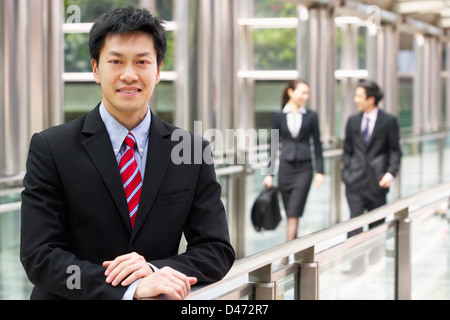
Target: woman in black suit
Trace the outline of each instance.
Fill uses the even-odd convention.
[[[320,135],[318,116],[315,112],[304,107],[310,96],[310,91],[308,83],[303,80],[292,80],[288,84],[283,93],[281,106],[283,110],[275,114],[273,120],[273,128],[279,130],[279,134],[282,141],[282,145],[280,153],[279,176],[279,187],[281,191],[283,203],[288,218],[287,231],[287,241],[291,240],[297,237],[297,233],[299,222],[299,218],[302,217],[313,176],[312,156],[310,138],[313,138],[316,168],[315,183],[317,187],[323,183],[324,177],[322,147]],[[272,175],[265,176],[264,183],[269,189],[272,185]]]

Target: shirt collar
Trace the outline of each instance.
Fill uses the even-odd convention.
[[[116,156],[121,148],[124,140],[129,131],[114,118],[106,109],[102,101],[99,109],[101,117],[104,123],[109,135],[112,144],[113,150]],[[147,143],[148,139],[151,121],[150,111],[148,110],[145,117],[141,123],[130,131],[134,136],[136,140],[136,149],[141,156]]]
[[[306,114],[307,112],[306,108],[303,106],[298,109],[298,113],[302,114]],[[282,111],[282,112],[288,114],[286,113],[290,113],[290,106],[287,104],[286,104]]]
[[[364,118],[368,118],[372,120],[376,119],[379,111],[378,107],[375,107],[373,110],[367,113],[364,113],[363,116]]]

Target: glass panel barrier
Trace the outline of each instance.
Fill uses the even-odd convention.
[[[321,300],[393,300],[395,296],[395,263],[394,259],[395,237],[395,228],[391,228],[385,233],[383,232],[375,237],[342,251],[337,254],[320,261],[320,292],[319,296]]]
[[[249,255],[282,243],[286,241],[286,225],[287,221],[281,196],[279,192],[279,202],[282,219],[275,230],[266,230],[258,232],[253,228],[251,220],[251,212],[254,201],[263,189],[263,182],[264,176],[260,168],[255,168],[251,174],[247,175],[245,195],[246,199],[245,203],[246,207],[245,211],[246,219],[246,243],[245,255]],[[325,174],[325,180],[321,187],[315,187],[313,182],[308,196],[308,200],[302,218],[300,219],[298,232],[299,236],[307,234],[330,227],[332,224],[332,220],[330,214],[333,210],[333,200],[334,182],[332,178],[335,174],[332,169],[335,157],[326,157],[324,160]],[[276,173],[273,178],[273,186],[278,187],[278,176]]]
[[[32,286],[27,277],[19,261],[20,221],[20,210],[19,209],[6,212],[0,212],[0,300],[18,300],[29,299]]]
[[[450,136],[446,136],[445,140],[444,159],[450,159]],[[450,181],[450,166],[448,165],[446,166],[444,166],[444,182],[446,182]]]
[[[429,139],[429,140],[422,142],[422,166],[421,189],[439,184],[439,139]]]
[[[449,221],[449,217],[448,212],[442,211],[432,215],[425,219],[413,220],[412,259],[412,299],[417,300],[431,299],[432,300],[448,300],[450,296],[450,239],[448,235]]]
[[[280,280],[277,283],[277,295],[276,299],[279,300],[295,300],[296,298],[296,284],[298,281],[298,275],[296,274],[292,274]]]

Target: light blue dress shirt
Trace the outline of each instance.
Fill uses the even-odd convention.
[[[99,109],[100,111],[100,115],[105,125],[110,138],[113,150],[118,164],[125,150],[124,142],[125,138],[129,131],[115,119],[111,116],[104,106],[103,101],[102,102]],[[145,167],[148,150],[148,140],[151,122],[150,110],[148,110],[146,115],[142,122],[131,131],[136,140],[135,157],[140,172],[143,180],[145,173]]]
[[[104,123],[110,138],[113,150],[118,164],[125,150],[124,142],[125,138],[129,131],[115,119],[112,117],[106,109],[102,101],[99,109],[100,115]],[[145,167],[148,151],[148,140],[151,122],[151,115],[149,109],[148,110],[146,116],[140,124],[130,131],[136,139],[136,146],[134,154],[143,181],[145,173]],[[129,286],[122,299],[123,300],[132,300],[140,279],[138,279]],[[157,268],[150,264],[149,264],[155,271]]]

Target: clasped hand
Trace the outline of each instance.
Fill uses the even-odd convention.
[[[134,298],[139,299],[145,299],[154,298],[160,295],[167,295],[176,300],[182,300],[186,298],[189,293],[191,288],[198,280],[194,277],[189,277],[169,267],[165,267],[156,271],[152,269],[143,256],[134,252],[117,257],[111,261],[105,261],[102,266],[106,268],[105,274],[106,278],[106,282],[114,286],[121,284],[123,286],[128,286],[136,280],[141,279],[134,294]]]

